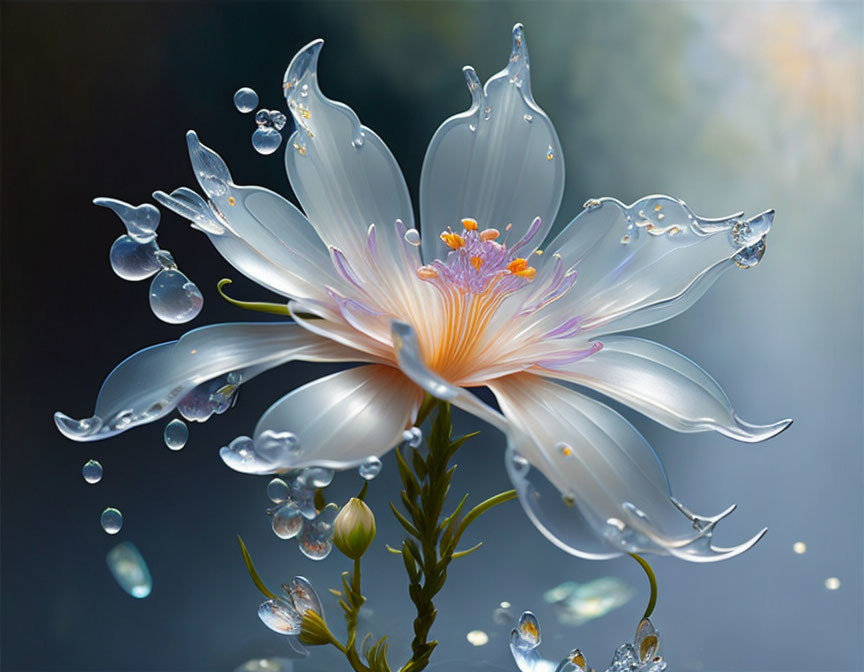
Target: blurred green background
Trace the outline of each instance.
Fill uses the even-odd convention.
[[[256,89],[264,107],[281,108],[281,75],[294,52],[317,36],[326,40],[319,71],[324,93],[351,106],[393,149],[415,199],[424,149],[439,122],[469,105],[460,67],[472,63],[484,80],[505,66],[514,21],[526,24],[535,98],[556,124],[567,163],[567,189],[555,231],[567,224],[589,197],[613,196],[627,202],[654,192],[679,196],[704,217],[777,208],[766,257],[756,270],[730,272],[690,312],[642,332],[690,356],[718,379],[743,417],[758,423],[795,417],[793,428],[764,445],[739,445],[717,435],[678,435],[627,412],[664,459],[675,494],[698,511],[718,511],[735,501],[740,508],[719,530],[718,543],[737,543],[767,524],[770,533],[751,552],[723,564],[700,566],[663,558],[654,563],[662,589],[654,621],[663,634],[665,657],[676,672],[862,670],[864,645],[862,511],[862,5],[858,2],[619,2],[551,3],[15,3],[2,4],[2,376],[2,670],[232,670],[249,658],[290,655],[286,642],[263,626],[254,613],[260,599],[244,571],[233,535],[241,532],[271,585],[303,573],[320,587],[335,586],[347,562],[337,554],[316,565],[269,532],[263,479],[233,474],[218,460],[217,447],[248,430],[271,401],[326,370],[302,364],[270,372],[243,389],[236,409],[193,430],[187,448],[174,454],[161,443],[161,423],[94,445],[71,444],[55,432],[52,411],[88,416],[102,377],[122,358],[143,346],[177,337],[185,329],[156,322],[146,307],[146,287],[117,280],[107,264],[108,247],[121,230],[113,217],[88,205],[94,195],[144,203],[152,190],[193,184],[182,136],[189,127],[224,156],[239,183],[261,184],[289,195],[280,154],[258,157],[249,141],[254,121],[233,109],[232,93],[242,85]],[[616,645],[631,639],[648,590],[638,567],[628,558],[601,563],[576,560],[549,545],[514,504],[494,510],[472,533],[485,548],[455,565],[437,607],[440,669],[461,672],[480,662],[515,671],[507,646],[509,627],[492,619],[501,601],[539,614],[546,656],[559,659],[576,645],[603,671]],[[401,562],[382,548],[402,538],[386,507],[399,488],[392,454],[369,495],[379,519],[379,540],[367,560],[368,630],[391,635],[394,664],[402,660],[412,633]],[[237,274],[177,217],[165,214],[159,240],[205,292],[205,309],[191,326],[249,318],[216,298],[215,281]],[[582,582],[614,575],[637,590],[627,605],[579,626],[565,621],[543,593],[566,580]],[[455,491],[471,490],[474,501],[507,487],[501,435],[488,428],[461,457]],[[136,542],[154,572],[153,594],[135,601],[116,587],[104,564],[105,552],[122,538]],[[122,509],[127,520],[119,537],[109,538],[99,528],[98,515],[107,504]],[[105,479],[95,488],[82,482],[79,468],[92,456],[104,463]],[[317,654],[293,669],[340,671],[345,665]],[[357,491],[358,476],[344,473],[332,486],[336,501]],[[465,637],[473,629],[488,633],[488,644],[473,647]],[[261,296],[253,284],[237,279],[236,296]],[[460,430],[474,429],[477,421],[459,416]],[[339,620],[335,600],[326,600],[332,622]],[[825,589],[828,577],[839,578],[839,589]]]

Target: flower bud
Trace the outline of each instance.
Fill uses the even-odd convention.
[[[362,557],[376,536],[376,524],[374,515],[370,508],[362,501],[353,497],[341,510],[335,520],[334,525],[333,542],[339,550],[349,558],[356,560]]]

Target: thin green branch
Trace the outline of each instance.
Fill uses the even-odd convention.
[[[648,578],[650,586],[650,596],[649,601],[643,616],[644,619],[649,618],[653,612],[657,602],[658,592],[657,580],[652,568],[646,560],[637,554],[631,553],[630,557],[637,561],[645,572]]]
[[[222,298],[229,303],[237,307],[247,310],[282,315],[290,315],[287,304],[280,304],[265,302],[251,302],[241,301],[231,298],[224,292],[223,287],[234,282],[228,278],[223,278],[217,284],[217,291]]]

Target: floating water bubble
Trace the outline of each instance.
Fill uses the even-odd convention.
[[[258,613],[259,617],[266,626],[277,633],[287,635],[295,635],[299,634],[302,621],[302,617],[288,600],[280,597],[281,598],[271,599],[264,602],[258,607]]]
[[[203,306],[203,296],[197,286],[184,274],[178,270],[162,270],[156,275],[151,283],[149,296],[151,311],[162,321],[173,324],[182,324],[194,319],[200,312]]]
[[[290,539],[295,537],[302,531],[304,524],[304,518],[301,513],[298,505],[293,500],[288,500],[282,504],[273,512],[271,524],[274,533],[281,539]]]
[[[281,133],[273,127],[259,127],[253,132],[251,140],[254,148],[259,154],[265,155],[269,155],[275,152],[279,147],[283,139]]]
[[[417,448],[421,445],[423,438],[422,430],[418,427],[413,427],[404,431],[402,435],[402,441],[412,448]]]
[[[272,120],[270,111],[262,108],[256,112],[255,116],[255,120],[256,124],[260,127],[265,127],[272,126]]]
[[[139,243],[147,243],[155,240],[160,218],[160,211],[154,206],[150,204],[135,206],[116,199],[102,197],[93,200],[94,205],[111,209],[123,222],[127,230],[127,234],[135,241]]]
[[[476,647],[484,646],[488,643],[489,637],[487,633],[481,630],[474,630],[467,633],[466,638],[469,643]]]
[[[235,92],[233,99],[236,109],[245,114],[251,112],[257,107],[259,100],[258,94],[252,89],[248,87],[242,87]]]
[[[130,542],[121,542],[109,551],[106,557],[107,564],[113,576],[122,589],[132,596],[139,599],[148,597],[152,590],[152,578],[145,560],[135,545]]]
[[[405,231],[404,236],[404,240],[410,244],[414,246],[420,246],[421,242],[421,237],[419,232],[416,228],[412,228]]]
[[[100,520],[103,530],[107,533],[113,535],[119,532],[123,523],[123,517],[121,512],[117,508],[109,507],[102,512]]]
[[[117,275],[123,279],[131,281],[137,281],[145,279],[153,275],[160,269],[160,265],[155,255],[159,249],[155,242],[139,243],[127,234],[119,237],[113,243],[109,253],[109,258],[112,269]]]
[[[97,461],[92,459],[85,463],[82,469],[82,474],[85,481],[90,484],[98,483],[102,479],[103,473],[103,466]]]
[[[287,123],[287,116],[280,111],[276,110],[270,110],[269,113],[271,122],[273,126],[277,131],[281,131],[285,127]]]
[[[273,478],[268,484],[266,489],[268,498],[275,503],[281,503],[291,499],[291,492],[287,483],[280,478]]]
[[[363,461],[358,470],[360,476],[364,479],[368,481],[372,480],[380,474],[383,465],[381,461],[378,457],[372,456]]]
[[[181,449],[185,446],[189,436],[189,431],[188,427],[182,420],[174,419],[167,424],[164,431],[164,439],[165,443],[169,449],[176,451]]]
[[[305,524],[299,538],[299,547],[302,553],[307,557],[314,560],[322,560],[330,554],[332,547],[333,526],[338,510],[335,504],[329,504],[313,519]]]

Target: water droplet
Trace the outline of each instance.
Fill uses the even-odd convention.
[[[289,635],[296,635],[300,633],[302,619],[300,615],[287,599],[281,598],[267,600],[258,607],[258,616],[265,625],[272,630],[280,634]]]
[[[540,627],[536,617],[531,611],[526,611],[520,617],[517,628],[517,632],[521,641],[523,649],[533,649],[538,647],[541,642]]]
[[[530,466],[528,460],[521,455],[514,452],[512,456],[511,462],[518,475],[524,476],[528,473]]]
[[[99,482],[103,475],[103,466],[97,461],[92,459],[85,463],[82,469],[82,474],[85,481],[90,484],[94,484]]]
[[[260,154],[265,155],[269,155],[275,152],[279,147],[282,141],[282,136],[280,132],[274,128],[266,127],[260,127],[255,130],[252,135],[252,144],[255,150]]]
[[[195,318],[200,312],[203,306],[203,296],[195,284],[191,282],[187,276],[178,270],[162,270],[154,278],[151,284],[149,298],[152,312],[161,320],[168,323],[177,324],[185,323]]]
[[[743,249],[735,255],[733,259],[737,266],[744,269],[751,268],[757,265],[764,255],[766,247],[765,242],[761,240],[754,245]]]
[[[833,591],[839,589],[841,585],[839,578],[834,577],[830,577],[825,580],[824,584],[826,589]]]
[[[423,438],[422,430],[418,427],[413,427],[404,431],[402,435],[402,441],[412,448],[417,448],[421,445]]]
[[[549,144],[546,155],[546,159],[551,161],[554,157],[554,152],[553,147]]]
[[[334,478],[335,470],[315,467],[303,470],[301,477],[308,485],[314,488],[323,488],[329,486]]]
[[[302,553],[307,557],[314,560],[322,560],[330,554],[332,547],[333,526],[338,510],[335,504],[329,504],[315,518],[305,524],[299,538],[299,547]]]
[[[364,479],[368,481],[372,480],[380,474],[383,465],[381,461],[378,457],[372,456],[367,458],[359,468],[359,475]]]
[[[352,146],[356,149],[361,148],[364,144],[365,140],[363,136],[362,132],[352,140]]]
[[[187,425],[182,420],[174,419],[167,424],[164,431],[164,440],[168,448],[172,450],[177,451],[183,448],[188,440],[189,434],[189,430]]]
[[[475,132],[476,132],[476,125],[474,124],[469,124],[469,129],[472,133]]]
[[[235,106],[239,112],[246,114],[253,111],[257,106],[259,102],[258,94],[252,89],[248,87],[242,87],[236,91],[233,98]]]
[[[143,280],[151,276],[160,269],[160,265],[155,255],[159,249],[155,242],[143,243],[136,242],[129,234],[118,237],[114,242],[110,250],[109,257],[112,269],[118,276],[126,280],[133,281]]]
[[[178,268],[177,264],[173,256],[168,250],[159,249],[155,252],[155,256],[158,263],[163,270],[177,270]]]
[[[803,554],[807,552],[807,547],[804,542],[798,541],[793,546],[793,551],[797,554]]]
[[[408,243],[414,246],[419,246],[421,243],[421,237],[419,232],[416,228],[412,228],[405,231],[404,240]]]
[[[277,508],[273,513],[271,523],[272,530],[280,539],[290,539],[296,537],[304,527],[304,519],[298,506],[294,501],[288,500]]]
[[[122,589],[132,596],[140,599],[148,597],[152,590],[152,578],[145,560],[135,545],[130,542],[121,542],[109,551],[106,557],[107,564],[113,576]]]
[[[476,647],[484,646],[488,643],[489,639],[487,633],[481,630],[474,630],[467,633],[466,638],[469,643]]]
[[[130,237],[137,243],[148,243],[154,241],[156,237],[156,233],[160,220],[160,211],[151,204],[144,204],[137,206],[115,199],[101,197],[93,200],[94,205],[111,209],[123,222]]]
[[[531,123],[533,120],[533,115],[529,114],[525,114],[523,117],[523,118],[526,122]]]
[[[256,124],[260,127],[269,127],[273,125],[270,111],[262,108],[256,112],[255,119]]]
[[[763,239],[770,229],[773,222],[774,211],[768,211],[748,220],[738,220],[732,227],[731,234],[734,244],[741,246],[753,246]]]
[[[483,120],[489,120],[491,116],[491,107],[487,105],[487,106],[484,107],[482,116]]]
[[[280,111],[276,110],[270,110],[269,113],[271,122],[273,126],[277,131],[281,131],[285,127],[287,123],[287,116]]]
[[[280,478],[274,478],[268,483],[266,492],[269,499],[275,503],[281,503],[291,499],[291,492],[287,483]]]
[[[556,672],[587,672],[587,663],[585,657],[579,649],[573,649],[563,661],[559,665]],[[650,670],[646,670],[643,672],[653,672]]]
[[[223,414],[234,402],[239,390],[238,384],[230,382],[233,374],[227,374],[198,385],[178,402],[177,408],[181,415],[188,421],[204,422],[214,414]]]
[[[123,517],[121,512],[117,508],[108,507],[102,512],[100,520],[102,527],[106,533],[113,535],[119,532],[123,523]]]

